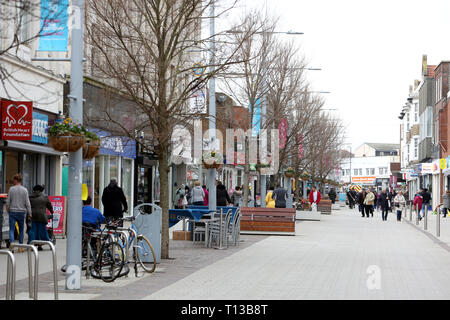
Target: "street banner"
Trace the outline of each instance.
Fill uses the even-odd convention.
[[[2,140],[32,140],[32,132],[33,110],[33,102],[24,102],[16,101],[2,100],[1,102],[2,136]]]
[[[65,208],[65,197],[63,196],[49,196],[49,199],[52,204],[54,213],[53,222],[53,233],[56,235],[63,235],[64,233]],[[50,229],[52,220],[50,220],[46,227]],[[47,214],[49,215],[50,213],[47,209]]]
[[[252,127],[252,136],[254,137],[258,136],[259,133],[261,129],[261,99],[257,99],[255,102],[254,110],[253,111],[251,104],[250,107],[250,112],[253,112]]]
[[[39,46],[38,51],[66,52],[68,49],[68,10],[69,0],[41,0],[41,12],[40,27]]]
[[[375,183],[376,179],[376,177],[372,176],[374,177],[352,177],[352,182],[355,183],[362,183],[371,184]]]
[[[284,149],[286,145],[287,136],[288,122],[286,118],[282,118],[279,124],[279,136],[280,138],[279,143],[279,147],[280,149]]]

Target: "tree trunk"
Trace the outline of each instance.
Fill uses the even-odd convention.
[[[243,181],[244,179],[244,193],[243,198],[244,196],[243,202],[243,207],[248,207],[249,186],[249,174],[250,170],[249,161],[249,141],[248,137],[246,137],[245,150],[245,161],[244,172],[244,176]]]
[[[169,168],[168,161],[169,155],[168,148],[165,146],[161,148],[159,159],[159,163],[160,185],[160,203],[162,210],[162,220],[161,243],[161,259],[169,259],[169,200]]]

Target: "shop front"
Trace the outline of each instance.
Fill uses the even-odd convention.
[[[132,215],[132,208],[135,206],[134,193],[136,147],[136,142],[126,137],[119,137],[111,135],[109,132],[91,128],[101,139],[101,143],[99,155],[92,159],[83,161],[82,179],[83,183],[87,186],[88,194],[93,200],[93,206],[103,211],[103,205],[101,200],[103,191],[109,184],[111,179],[115,178],[118,182],[119,186],[123,189],[129,209],[127,214]]]
[[[45,185],[45,192],[50,195],[61,195],[61,159],[62,153],[56,151],[49,146],[46,128],[57,119],[57,115],[35,108],[32,113],[32,127],[31,140],[4,140],[0,141],[0,193],[7,193],[13,184],[12,177],[19,172],[23,177],[23,185],[30,193],[33,187],[37,184]],[[6,126],[2,126],[3,131]]]
[[[153,152],[142,147],[143,146],[138,146],[138,151],[135,163],[136,168],[135,173],[134,188],[136,191],[134,197],[134,201],[136,205],[144,203],[152,203],[159,204],[160,198],[160,189],[157,155]]]

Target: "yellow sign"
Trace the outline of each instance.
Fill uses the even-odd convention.
[[[85,200],[87,200],[88,196],[88,189],[87,184],[82,184],[82,198],[83,202]]]
[[[440,169],[445,170],[446,168],[446,160],[447,159],[443,158],[441,159],[440,160]]]

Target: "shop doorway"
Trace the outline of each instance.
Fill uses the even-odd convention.
[[[5,168],[7,168],[7,170],[5,170],[5,187],[4,191],[6,194],[13,185],[13,176],[19,172],[19,153],[15,151],[6,151],[5,154]]]
[[[153,203],[152,194],[152,167],[144,166],[139,166],[137,172],[137,186],[136,201],[136,205],[144,203]]]

